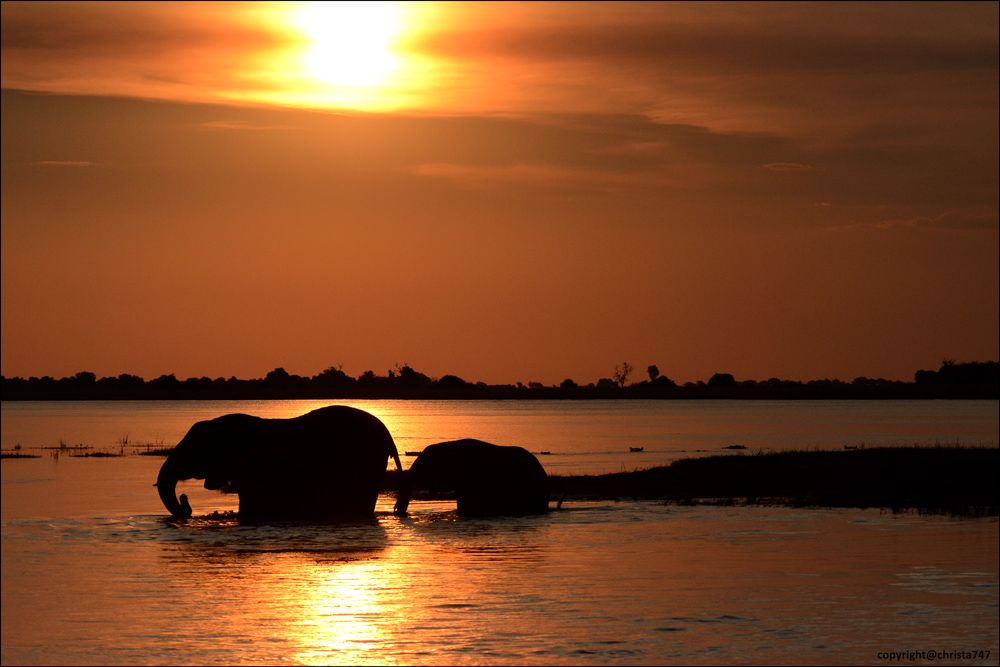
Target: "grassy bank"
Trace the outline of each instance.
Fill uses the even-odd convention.
[[[996,480],[1000,462],[1000,448],[946,447],[880,447],[846,451],[793,451],[763,454],[732,454],[679,460],[670,465],[638,471],[592,476],[551,476],[553,496],[564,496],[564,500],[646,499],[684,503],[703,502],[720,503],[779,504],[802,506],[910,509],[957,514],[998,514]]]

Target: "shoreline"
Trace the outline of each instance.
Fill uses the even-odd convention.
[[[632,387],[607,389],[583,387],[568,389],[557,387],[474,387],[458,390],[438,389],[350,391],[333,392],[252,390],[240,391],[209,391],[198,388],[161,391],[123,392],[118,391],[56,392],[4,391],[0,398],[4,402],[56,402],[121,401],[126,402],[173,401],[320,400],[507,401],[544,401],[563,402],[656,400],[661,401],[703,401],[726,400],[754,401],[881,401],[936,400],[1000,400],[1000,386],[991,384],[959,385],[919,385],[912,383],[895,383],[887,386],[857,387],[844,383],[831,383],[817,386],[787,387],[740,387],[732,388],[688,387],[662,388]]]

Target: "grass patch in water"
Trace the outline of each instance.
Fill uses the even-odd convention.
[[[550,476],[553,496],[565,495],[563,500],[646,499],[687,504],[769,505],[773,504],[822,507],[874,507],[958,515],[998,515],[998,500],[995,482],[1000,462],[1000,449],[991,447],[935,446],[877,447],[843,451],[789,451],[773,453],[723,455],[681,459],[669,465],[635,471],[589,476]]]

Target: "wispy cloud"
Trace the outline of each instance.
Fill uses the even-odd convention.
[[[616,172],[591,169],[578,169],[536,164],[518,164],[502,166],[484,166],[447,163],[427,163],[413,167],[407,170],[419,176],[442,178],[470,183],[486,184],[561,185],[588,183],[595,185],[636,184],[636,176],[627,176]]]
[[[807,128],[853,134],[875,122],[907,127],[930,107],[956,108],[956,85],[967,87],[976,104],[986,104],[995,93],[998,56],[996,5],[868,5],[758,4],[728,11],[704,5],[626,4],[622,7],[592,6],[585,10],[519,12],[470,25],[447,25],[417,41],[415,49],[461,66],[461,71],[478,72],[482,86],[452,78],[466,93],[454,98],[474,101],[482,96],[507,109],[516,95],[521,109],[558,108],[602,112],[639,113],[668,122],[688,122],[721,130],[774,130],[792,123]]]
[[[46,161],[41,161],[33,163],[34,165],[49,166],[78,167],[87,167],[98,166],[98,163],[87,161],[60,161],[48,160]]]
[[[258,18],[266,9],[239,2],[227,8],[221,3],[78,3],[44,4],[3,2],[0,36],[2,85],[6,88],[74,94],[118,95],[203,102],[237,98],[254,91],[271,72],[265,73],[269,55],[295,42],[291,33]]]
[[[204,122],[198,125],[199,128],[211,130],[242,131],[278,130],[298,129],[289,125],[261,125],[245,120],[219,120],[215,121]]]
[[[765,4],[722,8],[697,4],[626,3],[534,6],[526,4],[418,6],[407,10],[434,28],[416,28],[400,48],[424,69],[417,83],[398,81],[413,111],[450,114],[625,113],[725,130],[780,131],[789,125],[856,132],[875,123],[924,127],[910,118],[937,107],[959,117],[948,126],[964,126],[978,107],[989,108],[997,93],[997,4],[886,4],[866,5]],[[288,53],[302,47],[304,37],[288,27],[294,9],[279,4],[181,3],[91,4],[3,3],[2,78],[4,87],[70,93],[126,95],[193,101],[295,101],[292,88],[305,84]]]
[[[907,218],[888,219],[872,223],[862,223],[833,227],[829,229],[832,231],[873,230],[892,230],[922,228],[937,229],[1000,229],[1000,212],[995,209],[971,212],[955,211],[950,211],[935,217],[919,216]]]
[[[810,165],[795,163],[772,163],[762,165],[762,168],[770,171],[783,172],[803,172],[814,171],[817,169]]]
[[[642,16],[613,19],[595,11],[588,25],[568,21],[560,25],[532,25],[489,27],[427,35],[420,47],[451,57],[500,56],[543,61],[593,60],[602,62],[680,64],[719,71],[835,71],[852,70],[859,73],[996,68],[997,45],[988,39],[989,30],[970,30],[968,24],[960,35],[902,28],[891,35],[880,31],[861,32],[848,25],[854,12],[811,7],[806,10],[788,12],[762,6],[748,14],[757,20],[739,21],[736,13],[725,15],[690,12],[681,20],[672,20],[672,14],[653,7]],[[900,18],[894,9],[862,13],[874,23],[889,25]],[[940,8],[927,12],[924,19],[963,22],[960,13]]]
[[[565,189],[577,192],[583,191],[619,192],[637,190],[683,189],[688,192],[704,188],[707,181],[711,182],[705,168],[694,165],[661,165],[654,169],[639,172],[589,167],[565,167],[546,164],[532,164],[524,163],[500,166],[489,166],[449,163],[426,163],[402,170],[423,177],[445,179],[464,185],[475,187],[505,188],[509,187]]]

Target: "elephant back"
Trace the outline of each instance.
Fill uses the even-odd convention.
[[[501,446],[473,439],[432,444],[423,450],[410,469],[406,500],[411,489],[434,490],[455,490],[459,515],[476,516],[520,515],[542,513],[548,510],[549,487],[547,474],[535,456],[523,448],[514,446]]]
[[[329,406],[295,418],[266,420],[253,446],[257,460],[251,467],[258,478],[241,486],[241,516],[272,515],[305,518],[360,518],[372,515],[387,466],[387,458],[397,454],[389,431],[378,418],[366,412],[344,406]]]

